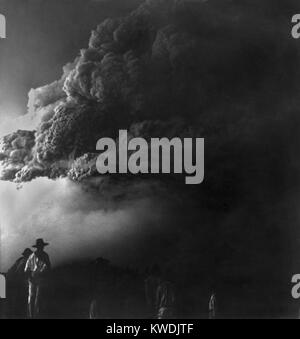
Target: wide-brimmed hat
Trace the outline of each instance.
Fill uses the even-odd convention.
[[[27,256],[31,255],[33,253],[31,249],[27,248],[26,248],[22,254],[22,255],[26,257]]]
[[[49,245],[49,243],[45,243],[43,239],[37,239],[36,242],[36,244],[31,247],[36,248],[44,247]]]

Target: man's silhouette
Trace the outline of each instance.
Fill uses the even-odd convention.
[[[50,244],[45,243],[43,239],[38,239],[33,247],[37,249],[29,258],[26,264],[25,271],[28,275],[29,286],[28,307],[28,316],[31,318],[35,318],[40,315],[41,303],[43,296],[46,281],[47,277],[47,273],[51,270],[51,265],[50,260],[48,254],[43,249]]]
[[[27,261],[30,256],[33,252],[27,248],[22,254],[22,255],[9,270],[7,274],[8,288],[8,298],[9,302],[8,309],[8,316],[16,318],[24,318],[26,315],[26,276],[24,271],[26,266]]]
[[[160,287],[162,273],[160,268],[158,265],[154,265],[150,270],[145,280],[145,294],[146,298],[147,308],[148,317],[153,318],[156,316],[156,304],[157,292],[159,285]]]
[[[116,274],[114,268],[108,260],[102,258],[98,258],[94,266],[93,287],[93,299],[92,303],[90,307],[90,319],[111,319],[115,317],[119,300],[116,289]]]
[[[217,299],[216,294],[217,293],[213,292],[210,298],[209,303],[209,319],[213,320],[216,319],[217,315]]]
[[[173,273],[170,269],[164,275],[157,290],[156,305],[158,313],[157,315],[157,319],[173,319],[175,314],[176,301],[176,297],[175,286],[173,282]]]

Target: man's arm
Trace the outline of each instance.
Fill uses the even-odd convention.
[[[31,272],[31,268],[32,264],[31,266],[32,256],[30,256],[27,261],[25,267],[24,272],[26,273]]]
[[[50,271],[51,269],[51,262],[48,254],[45,254],[45,263],[47,267],[47,270]]]
[[[32,256],[30,256],[27,261],[25,267],[24,271],[25,273],[25,277],[26,279],[30,279],[31,278],[32,268]]]

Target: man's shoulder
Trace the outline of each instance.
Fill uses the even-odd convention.
[[[41,255],[41,259],[47,261],[49,261],[49,256],[46,252],[42,252]]]
[[[32,263],[35,259],[35,254],[34,253],[32,254],[27,258],[29,259],[26,259],[26,264],[28,264]]]
[[[17,260],[15,263],[15,265],[19,265],[24,259],[25,258],[21,257],[18,259]]]
[[[35,258],[36,254],[35,256],[35,253],[33,253],[29,256],[28,260],[30,260],[34,258]]]

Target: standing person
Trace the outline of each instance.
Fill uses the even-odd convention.
[[[154,265],[150,270],[145,280],[145,294],[147,306],[147,311],[148,315],[152,320],[155,316],[156,308],[156,303],[157,291],[161,281],[161,271],[159,266],[158,265]]]
[[[90,319],[111,319],[115,318],[118,310],[118,304],[119,300],[118,295],[116,288],[116,284],[117,278],[116,273],[114,269],[109,260],[102,258],[97,258],[94,268],[93,287],[93,297],[92,302],[90,306]]]
[[[157,290],[156,305],[158,312],[157,318],[160,319],[173,319],[175,314],[175,306],[176,300],[175,287],[172,281],[172,273],[170,272],[169,271],[161,281]]]
[[[217,293],[213,292],[210,298],[209,303],[209,319],[212,320],[216,319],[217,315],[217,301],[216,294]]]
[[[40,315],[41,305],[41,299],[43,296],[44,289],[47,277],[47,273],[51,270],[51,265],[50,260],[48,254],[43,249],[50,244],[45,243],[43,239],[37,239],[36,244],[32,247],[37,249],[29,258],[26,264],[25,271],[28,275],[29,286],[28,305],[28,314],[29,318],[35,318]]]
[[[16,318],[26,318],[26,293],[27,295],[26,288],[26,276],[24,271],[26,266],[27,261],[30,256],[33,252],[27,247],[22,254],[22,255],[9,270],[7,274],[8,290],[8,298],[9,302],[8,311],[8,316]]]

